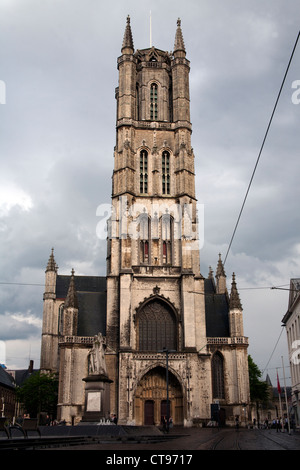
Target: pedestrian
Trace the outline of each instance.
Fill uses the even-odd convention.
[[[235,418],[235,425],[237,431],[239,428],[239,419],[237,415]]]
[[[281,419],[279,418],[277,418],[276,423],[276,432],[281,432],[280,426],[281,424]]]
[[[51,420],[49,415],[46,416],[45,424],[46,426],[50,426],[51,424]]]
[[[269,429],[269,426],[268,419],[265,419],[264,425],[265,429]]]

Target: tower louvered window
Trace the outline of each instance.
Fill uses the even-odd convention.
[[[152,82],[150,89],[150,119],[153,120],[157,120],[158,118],[158,88],[157,84],[153,83]]]
[[[140,193],[145,194],[149,193],[148,192],[148,155],[147,151],[143,150],[142,150],[140,154]]]
[[[162,193],[165,194],[170,194],[170,156],[169,152],[165,151],[164,151],[162,155]]]

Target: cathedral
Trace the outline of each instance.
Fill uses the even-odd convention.
[[[177,23],[173,53],[153,47],[135,50],[130,21],[128,16],[120,56],[117,62],[119,78],[116,93],[117,114],[112,185],[111,213],[107,226],[107,276],[76,276],[74,271],[69,275],[59,275],[53,249],[46,267],[40,369],[57,373],[59,377],[58,419],[63,419],[69,424],[78,424],[84,415],[85,398],[84,379],[88,374],[88,359],[95,337],[100,333],[105,339],[105,362],[109,380],[109,413],[117,414],[118,424],[135,425],[161,425],[164,416],[171,417],[175,426],[201,426],[216,418],[222,424],[233,425],[237,416],[242,425],[246,423],[249,407],[248,340],[243,331],[243,313],[234,273],[228,290],[221,255],[217,261],[215,276],[211,268],[206,279],[200,272],[200,253],[199,232],[203,228],[198,212],[195,190],[194,156],[191,140],[189,80],[190,63],[187,58],[180,19]]]

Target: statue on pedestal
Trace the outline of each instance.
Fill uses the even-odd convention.
[[[108,377],[105,360],[106,339],[100,332],[98,335],[94,336],[92,349],[89,350],[88,357],[88,376],[82,379],[85,383],[85,408],[81,423],[99,423],[100,421],[109,417],[110,397],[110,392],[109,387],[112,382]]]
[[[94,343],[92,348],[89,352],[88,359],[89,368],[88,366],[89,375],[103,375],[107,376],[107,369],[106,371],[105,355],[106,341],[100,332],[94,338]]]

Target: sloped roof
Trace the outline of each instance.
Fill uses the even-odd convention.
[[[0,367],[0,385],[3,386],[11,388],[15,388],[14,380],[12,376],[6,372],[4,368],[1,365]]]
[[[101,332],[105,337],[106,331],[106,278],[99,276],[76,276],[75,274],[74,279],[78,302],[78,327],[77,332],[78,336],[93,336]],[[71,276],[62,275],[58,275],[56,285],[56,298],[64,300],[67,296],[71,278]]]
[[[229,311],[228,298],[227,294],[216,294],[214,285],[212,279],[205,279],[204,283],[205,287],[205,306],[206,328],[206,333],[207,337],[230,337],[229,320]]]

